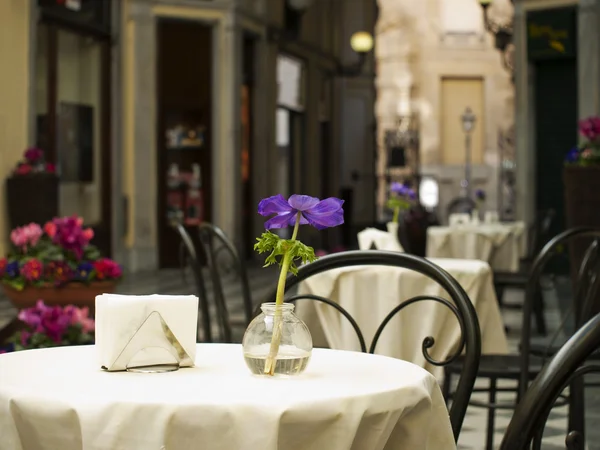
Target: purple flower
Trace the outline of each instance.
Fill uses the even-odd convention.
[[[477,189],[475,192],[475,197],[476,199],[481,201],[485,201],[486,197],[485,191],[481,189]]]
[[[414,200],[416,199],[416,195],[415,191],[408,186],[408,185],[397,182],[393,182],[390,187],[390,191],[398,196],[408,198],[406,199]]]
[[[265,222],[265,229],[284,228],[288,226],[294,226],[296,222],[296,215],[301,212],[300,224],[309,224],[319,230],[340,225],[344,223],[343,210],[342,206],[345,201],[332,197],[328,198],[322,201],[317,198],[304,195],[293,195],[287,200],[280,194],[261,200],[258,206],[258,213],[263,216],[276,215]]]
[[[5,274],[10,278],[16,278],[19,274],[19,265],[18,261],[13,261],[9,263],[8,263],[5,270]]]
[[[573,163],[577,162],[580,156],[580,152],[579,147],[575,146],[568,152],[565,158],[565,161],[569,163]]]

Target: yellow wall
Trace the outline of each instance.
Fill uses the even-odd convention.
[[[476,164],[482,164],[484,151],[485,117],[483,80],[479,78],[442,78],[442,88],[441,130],[442,146],[441,151],[443,164],[460,165],[465,162],[465,135],[462,125],[462,116],[468,106],[476,117],[475,125],[472,134],[471,163]]]
[[[6,179],[23,153],[29,142],[29,116],[30,88],[29,84],[30,64],[30,2],[22,0],[1,0],[0,6],[0,156],[0,255],[5,254],[7,245],[8,227],[4,188]]]

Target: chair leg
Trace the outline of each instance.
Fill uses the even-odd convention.
[[[490,378],[489,395],[489,401],[490,405],[488,411],[487,433],[486,446],[486,450],[493,450],[494,433],[495,423],[495,409],[497,386],[497,382],[496,378]]]
[[[505,288],[504,285],[496,284],[494,284],[495,291],[498,303],[501,307],[503,304],[503,300],[504,292]]]
[[[547,332],[546,324],[544,315],[544,311],[543,297],[541,293],[542,292],[538,292],[534,299],[533,311],[535,316],[536,326],[538,333],[543,336],[546,336]]]
[[[451,375],[452,375],[450,371],[446,370],[445,372],[444,379],[442,387],[442,393],[445,400],[447,407],[449,404],[450,399],[451,379]]]

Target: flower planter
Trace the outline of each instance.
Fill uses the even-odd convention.
[[[585,226],[600,227],[600,174],[600,166],[566,166],[563,171],[563,178],[565,190],[565,200],[566,224],[567,228]],[[590,243],[591,239],[579,239],[569,245],[569,250],[571,277],[574,283],[576,282],[577,272],[586,250]]]
[[[94,311],[95,301],[95,296],[105,293],[110,293],[114,292],[117,282],[113,281],[101,281],[97,282],[92,282],[88,284],[73,282],[57,288],[53,286],[35,287],[27,287],[19,291],[5,284],[3,286],[4,293],[18,310],[35,306],[37,300],[42,299],[48,306],[58,305],[62,306],[73,305],[80,307],[89,307],[90,311]]]
[[[53,174],[43,173],[17,176],[11,177],[6,180],[6,195],[7,205],[10,227],[13,228],[31,223],[36,223],[43,224],[58,215],[58,197],[59,181],[57,176]]]

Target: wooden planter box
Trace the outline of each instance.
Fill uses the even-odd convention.
[[[600,166],[581,167],[577,166],[569,166],[564,168],[563,175],[565,198],[566,224],[567,228],[585,226],[600,227]],[[579,239],[569,245],[569,254],[572,283],[576,283],[577,272],[587,248],[591,242],[591,239]]]
[[[6,193],[7,205],[10,227],[11,229],[31,223],[37,223],[41,225],[55,217],[58,216],[59,194],[59,178],[54,174],[30,174],[32,175],[15,176],[6,179]]]
[[[3,289],[5,294],[13,305],[19,310],[35,306],[36,302],[41,299],[46,304],[50,306],[55,305],[65,306],[70,304],[79,307],[89,307],[92,316],[95,308],[95,297],[104,293],[111,293],[115,291],[116,283],[112,281],[101,281],[99,282],[92,282],[88,284],[73,282],[57,288],[53,286],[35,287],[27,287],[20,291],[13,288],[7,285],[3,285]]]

